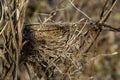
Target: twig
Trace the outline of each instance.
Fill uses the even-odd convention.
[[[8,22],[6,22],[2,30],[0,32],[0,36],[6,28],[8,24]]]
[[[80,35],[86,26],[88,21],[87,19],[86,21],[82,28],[79,32],[75,37],[73,36],[70,40],[70,42],[68,42],[68,45],[71,45],[74,40]]]
[[[107,54],[101,54],[90,59],[85,65],[87,65],[91,63],[93,61],[101,57],[113,56],[118,54],[118,52],[113,52],[115,53]]]
[[[75,9],[81,13],[90,20],[91,20],[91,18],[81,10],[76,7],[73,3],[74,0],[72,1],[73,0],[68,0]]]
[[[4,10],[3,9],[2,0],[0,0],[0,14],[1,12],[0,19],[0,25],[3,19]]]
[[[111,12],[117,1],[118,0],[115,0],[112,5],[110,9],[108,11],[105,16],[102,17],[102,15],[103,15],[105,11],[104,10],[104,8],[103,9],[104,12],[103,12],[101,13],[100,20],[93,25],[95,25],[99,28],[98,32],[96,36],[93,41],[85,52],[86,54],[88,52],[96,40],[103,29],[102,30],[103,25],[107,19],[108,19]],[[107,1],[109,0],[107,0],[104,7],[106,6],[107,5]]]
[[[104,21],[107,20],[109,16],[109,15],[114,7],[117,1],[118,0],[114,0],[114,1],[111,7],[106,14],[99,22],[100,23],[106,22]],[[105,5],[106,5],[106,4],[105,3]]]
[[[96,35],[94,39],[90,45],[85,52],[86,53],[90,50],[92,46],[97,39],[100,34],[101,30],[99,30]]]

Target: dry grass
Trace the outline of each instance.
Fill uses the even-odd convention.
[[[4,17],[0,19],[2,19],[1,22],[1,27],[4,27],[0,30],[2,31],[1,35],[3,40],[4,40],[3,47],[3,49],[2,49],[4,52],[1,58],[3,59],[2,62],[3,66],[2,66],[3,68],[2,73],[4,74],[1,74],[1,79],[8,80],[17,80],[19,64],[19,59],[22,53],[21,51],[24,44],[23,39],[23,27],[25,14],[26,6],[28,1],[26,0],[27,1],[21,0],[22,1],[16,0],[11,0],[5,1],[7,0],[1,0],[1,8],[3,9],[2,12],[2,16]]]
[[[3,80],[58,80],[93,80],[98,78],[95,74],[95,69],[94,65],[96,60],[100,59],[98,58],[110,57],[119,53],[115,52],[111,52],[111,54],[100,54],[99,43],[101,34],[106,30],[107,31],[111,31],[120,32],[120,29],[116,28],[114,28],[106,23],[109,18],[110,15],[117,2],[117,0],[106,0],[104,5],[101,9],[101,11],[100,18],[96,21],[95,21],[90,17],[85,12],[78,8],[83,7],[85,3],[91,5],[89,2],[84,2],[84,0],[80,6],[79,7],[76,0],[73,0],[57,1],[58,3],[55,4],[63,3],[68,5],[66,6],[60,5],[63,7],[61,8],[56,7],[54,11],[53,9],[49,14],[46,14],[44,9],[38,5],[37,4],[36,9],[34,13],[30,13],[34,16],[26,18],[25,14],[28,2],[28,0],[2,0],[1,3],[1,14],[0,25],[2,28],[0,33],[4,42],[4,43],[1,50],[0,48],[0,78]],[[39,15],[38,22],[39,23],[34,23],[34,21],[37,22],[35,18],[36,14]],[[42,14],[36,13],[36,12],[40,11],[39,10],[38,6],[44,13],[45,14]],[[74,10],[76,15],[70,14],[69,13]],[[44,4],[46,4],[42,0],[38,2]],[[49,6],[49,10],[52,9],[48,3],[47,6],[48,8]],[[44,15],[48,17],[46,19]],[[81,16],[80,20],[78,17],[80,17]]]

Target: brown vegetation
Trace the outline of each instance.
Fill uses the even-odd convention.
[[[117,22],[113,24],[108,24],[113,20],[110,16],[115,7],[116,13],[119,6],[116,7],[118,0],[89,0],[91,1],[85,0],[46,0],[7,0],[1,0],[0,3],[1,12],[0,15],[1,16],[0,21],[1,32],[0,33],[1,37],[0,56],[0,80],[119,80],[120,76],[118,67],[120,63],[116,62],[120,58],[114,59],[119,52],[119,47],[120,45],[115,43],[117,38],[119,43],[118,31],[120,33],[120,28],[116,27],[113,27],[113,25],[116,26]],[[100,15],[99,19],[96,17]],[[90,8],[91,10],[87,9]]]

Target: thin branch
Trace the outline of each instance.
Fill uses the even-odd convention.
[[[8,23],[9,22],[6,22],[4,27],[3,28],[0,32],[0,36],[6,28]]]
[[[81,10],[74,5],[73,2],[74,0],[73,1],[69,0],[68,0],[75,9],[81,13],[87,18],[90,20],[91,20],[91,18]]]
[[[69,43],[67,44],[70,45],[71,45],[74,40],[80,35],[86,26],[88,21],[87,19],[85,23],[79,32],[74,38],[74,36],[71,38]]]
[[[111,7],[106,14],[99,22],[99,23],[103,23],[104,22],[108,19],[109,15],[113,9],[115,5],[117,2],[117,0],[114,0],[114,2]],[[105,5],[106,5],[106,4],[105,3]]]
[[[93,61],[101,57],[105,57],[117,55],[119,53],[117,52],[113,52],[115,53],[107,54],[101,54],[90,59],[85,65],[87,65],[91,63]]]
[[[101,30],[99,30],[96,35],[94,39],[90,45],[85,52],[86,53],[90,50],[94,43],[97,39],[101,32]]]
[[[2,3],[3,5],[2,0],[0,0],[0,14],[1,12],[0,19],[0,25],[3,19],[4,9],[3,11],[3,7]]]

